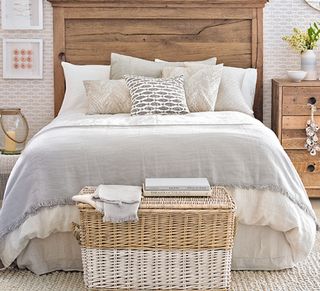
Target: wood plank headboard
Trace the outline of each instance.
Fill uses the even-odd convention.
[[[160,58],[171,61],[194,60],[203,59],[216,56],[219,62],[229,66],[258,68],[258,79],[254,110],[256,118],[263,120],[263,100],[262,89],[263,67],[263,10],[266,0],[49,0],[54,8],[54,62],[55,116],[59,112],[64,96],[65,88],[63,71],[60,63],[62,59],[75,64],[109,64],[111,51],[148,59]]]

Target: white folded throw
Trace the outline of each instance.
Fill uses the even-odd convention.
[[[104,214],[103,221],[108,222],[106,221],[117,223],[121,222],[134,221],[138,221],[138,216],[137,214],[141,199],[142,191],[141,187],[136,186],[114,185],[99,185],[93,195],[93,198],[96,203],[96,209]]]
[[[96,203],[93,199],[93,194],[77,194],[79,195],[74,195],[72,198],[73,201],[82,203],[91,205],[92,207],[96,208]]]

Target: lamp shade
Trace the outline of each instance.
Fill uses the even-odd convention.
[[[25,143],[27,139],[29,131],[29,127],[26,119],[19,108],[0,108],[0,151],[4,154],[19,154],[24,149]]]

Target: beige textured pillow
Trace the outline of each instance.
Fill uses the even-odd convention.
[[[190,112],[214,111],[216,101],[221,77],[222,74],[223,64],[213,66],[201,65],[190,65],[186,67],[165,67],[162,72],[162,78],[168,78],[183,75],[185,80],[184,86],[186,95],[187,104]]]
[[[156,62],[134,57],[115,53],[112,53],[111,56],[110,79],[120,79],[124,78],[124,75],[132,75],[150,77],[156,78],[160,78],[162,73],[162,69],[167,66],[184,66],[188,64],[199,64],[216,65],[216,58],[212,58],[205,60],[200,61],[182,62],[169,62],[163,61],[156,59]]]
[[[216,65],[217,58],[215,57],[210,58],[205,60],[195,61],[187,61],[175,62],[171,62],[159,59],[155,59],[155,62],[160,63],[166,63],[167,66],[171,66],[169,65],[176,66],[180,66],[197,65]]]
[[[87,114],[107,114],[126,113],[130,113],[131,109],[131,99],[128,88],[124,79],[120,80],[104,80],[84,81],[84,85],[85,87],[88,100],[88,107]]]
[[[161,77],[162,68],[167,65],[163,63],[159,63],[129,56],[113,53],[112,52],[111,56],[110,79],[120,79],[124,78],[124,75],[133,75],[149,77],[157,78]]]
[[[238,111],[253,116],[253,111],[243,94],[243,83],[245,75],[246,70],[232,67],[224,67],[223,69],[220,87],[215,108],[215,111]],[[253,95],[252,99],[255,97]]]

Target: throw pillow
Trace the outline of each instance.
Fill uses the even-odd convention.
[[[245,113],[253,116],[253,111],[251,107],[247,103],[242,91],[244,76],[244,74],[237,68],[228,67],[224,67],[217,99],[215,109],[217,111],[237,111]]]
[[[159,78],[152,78],[137,76],[125,76],[125,80],[129,90],[132,100],[131,115],[161,114],[163,115],[176,114],[184,114],[189,113],[189,111],[186,103],[184,87],[184,80],[183,76],[177,76],[179,77],[165,79]]]
[[[61,62],[64,72],[66,87],[65,95],[62,106],[60,110],[59,115],[67,112],[86,112],[88,105],[88,101],[86,97],[86,93],[85,88],[83,82],[85,80],[108,80],[109,76],[110,66],[98,65],[75,65],[65,62]]]
[[[161,76],[162,68],[166,65],[164,64],[146,60],[129,56],[112,53],[111,58],[110,79],[120,79],[124,78],[124,75],[133,75],[160,78]]]
[[[188,65],[185,67],[165,67],[162,72],[162,77],[167,78],[182,75],[184,76],[185,84],[185,91],[188,108],[192,112],[214,111],[216,101],[221,78],[223,66],[223,64],[211,66],[203,65]]]
[[[128,88],[124,80],[110,80],[106,81],[98,80],[92,81],[84,81],[84,87],[85,85],[88,101],[88,107],[87,114],[108,114],[125,113],[129,113],[131,109],[131,100]]]

